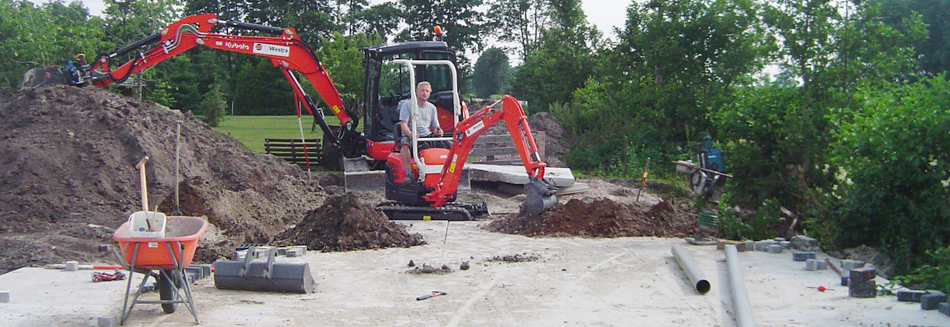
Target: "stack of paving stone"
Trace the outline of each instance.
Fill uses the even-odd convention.
[[[769,240],[765,240],[754,242],[754,249],[757,251],[772,253],[774,254],[781,253],[785,250],[791,248],[791,242],[787,241],[783,238],[776,238]],[[749,243],[747,243],[748,248]]]
[[[264,258],[268,257],[269,253],[272,249],[276,249],[276,256],[299,257],[306,253],[307,247],[305,246],[300,246],[278,247],[274,248],[269,246],[256,246],[243,249],[240,246],[233,256],[235,261],[241,261],[245,260],[246,256],[249,255],[253,258]]]
[[[948,296],[941,291],[931,290],[924,291],[914,290],[899,290],[897,293],[898,301],[905,302],[921,302],[921,310],[938,310],[945,315],[950,316],[950,303],[948,303]]]
[[[849,280],[848,285],[850,297],[863,298],[874,298],[877,294],[876,282],[874,279],[876,276],[876,268],[860,267],[862,268],[851,269],[849,272]]]

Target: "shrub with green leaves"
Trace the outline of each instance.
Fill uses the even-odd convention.
[[[849,247],[863,244],[888,250],[895,259],[898,274],[924,264],[932,264],[934,260],[926,253],[950,245],[950,83],[942,76],[924,79],[917,83],[880,88],[864,88],[854,96],[865,103],[861,110],[842,114],[852,116],[849,123],[844,123],[837,135],[835,162],[843,168],[838,175],[839,182],[836,194],[840,200],[840,212],[835,221],[838,246]]]

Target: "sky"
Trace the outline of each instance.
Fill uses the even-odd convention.
[[[604,36],[613,36],[613,27],[623,27],[625,20],[626,8],[629,4],[631,0],[582,0],[582,8],[587,16],[588,21],[598,27]],[[80,0],[89,10],[91,15],[99,15],[104,10],[103,0]],[[29,0],[37,4],[48,2],[48,0]],[[67,3],[72,0],[66,0]],[[377,2],[377,0],[370,2]]]

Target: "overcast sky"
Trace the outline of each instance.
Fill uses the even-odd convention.
[[[622,27],[625,20],[626,7],[630,4],[630,0],[583,0],[582,8],[587,16],[588,22],[592,23],[602,31],[605,36],[612,36],[613,27]],[[89,10],[92,15],[99,15],[104,8],[103,0],[80,0]],[[48,0],[29,0],[37,4],[47,2]],[[383,2],[379,0],[371,0],[372,3]],[[72,0],[66,0],[67,3]]]

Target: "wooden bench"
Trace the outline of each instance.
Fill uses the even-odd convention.
[[[514,145],[511,135],[506,133],[498,135],[489,135],[483,134],[477,139],[470,153],[474,163],[506,165],[521,165],[522,163],[517,150]],[[534,137],[542,161],[545,157],[545,131],[535,131]]]
[[[290,139],[264,138],[265,153],[273,155],[290,163],[298,166],[305,170],[307,161],[305,154],[304,147],[306,147],[306,153],[309,157],[310,167],[313,168],[319,165],[322,161],[322,148],[320,139]]]

